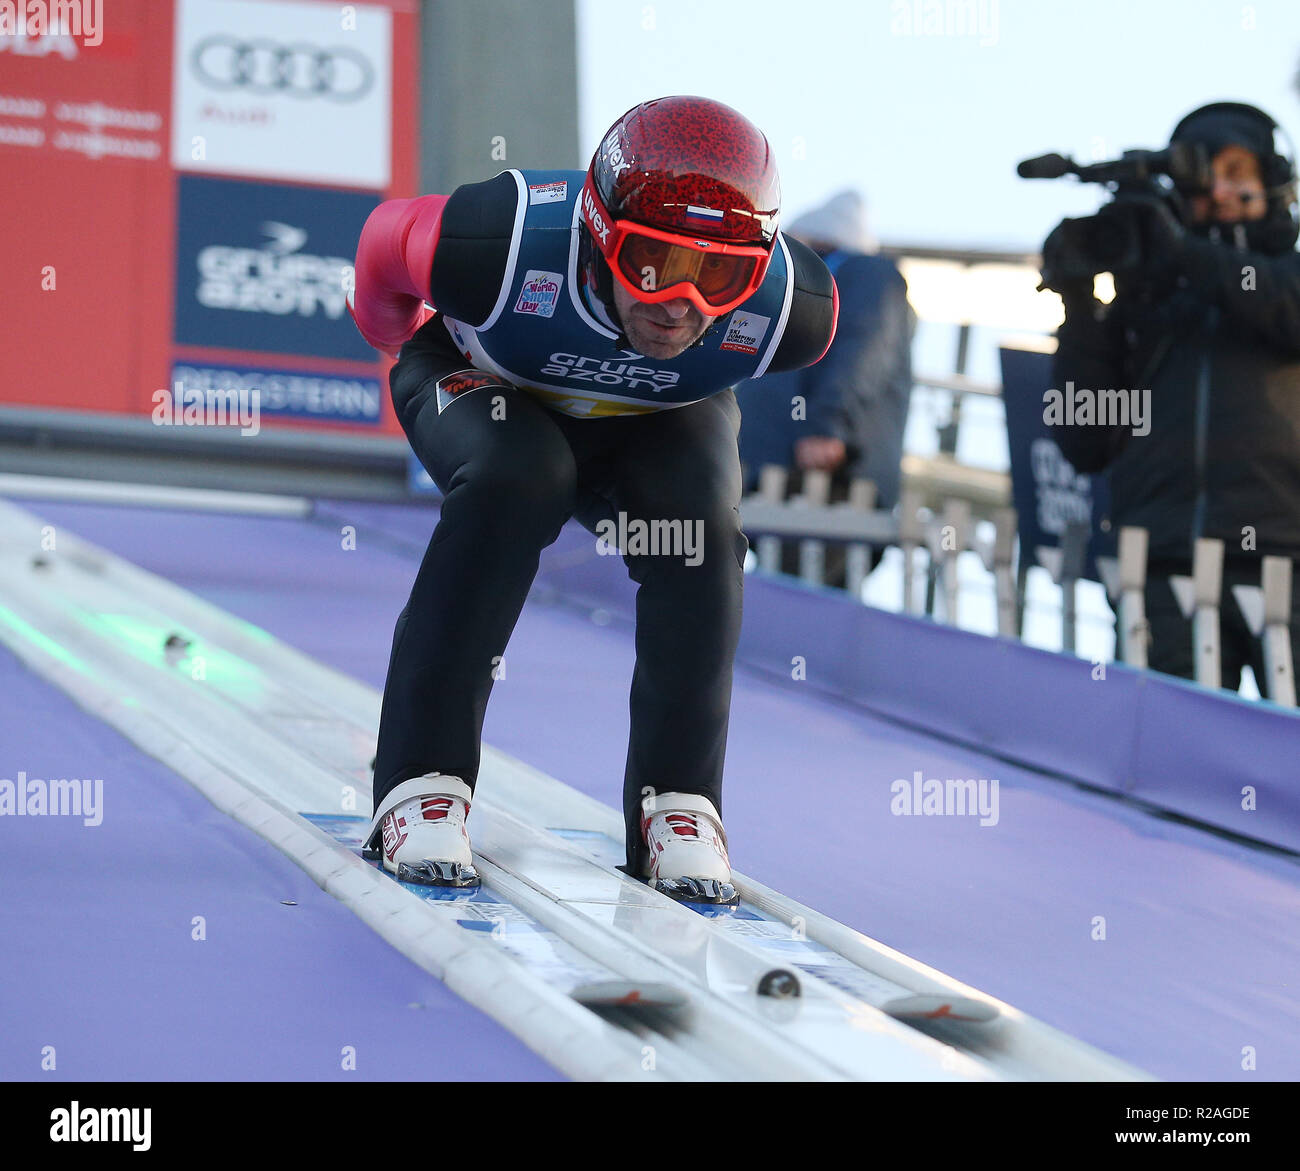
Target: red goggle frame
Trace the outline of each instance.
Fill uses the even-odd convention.
[[[582,191],[582,212],[587,225],[616,279],[635,299],[653,304],[684,296],[706,316],[721,316],[735,309],[755,293],[763,282],[771,256],[769,248],[710,240],[612,218],[589,178]]]

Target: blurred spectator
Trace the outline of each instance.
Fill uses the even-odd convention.
[[[1259,585],[1261,555],[1282,555],[1300,563],[1300,286],[1294,161],[1278,151],[1273,120],[1260,110],[1237,103],[1216,103],[1188,114],[1174,131],[1173,141],[1203,145],[1213,164],[1213,187],[1171,203],[1152,202],[1143,223],[1141,268],[1115,275],[1116,296],[1108,307],[1097,304],[1088,285],[1061,291],[1066,310],[1055,361],[1056,387],[1149,389],[1149,428],[1145,434],[1113,421],[1053,428],[1060,448],[1079,472],[1109,471],[1113,526],[1140,526],[1150,533],[1146,609],[1150,629],[1149,666],[1187,679],[1195,676],[1191,623],[1180,611],[1167,579],[1173,574],[1188,575],[1196,537],[1214,537],[1225,542],[1225,573],[1220,611],[1223,686],[1236,688],[1247,662],[1265,690],[1261,652],[1232,595],[1233,584]],[[1293,570],[1292,646],[1300,659],[1300,564]]]
[[[788,496],[801,492],[804,471],[823,468],[831,473],[831,501],[846,500],[851,479],[864,477],[876,483],[878,508],[892,509],[898,500],[903,437],[912,389],[911,344],[917,319],[907,300],[906,282],[892,260],[877,253],[878,245],[868,228],[864,202],[856,192],[846,191],[794,220],[785,231],[820,254],[836,278],[840,302],[837,334],[827,354],[813,367],[743,383],[736,390],[742,413],[740,455],[746,469],[746,491],[756,489],[761,466],[777,463],[789,470]],[[826,584],[844,586],[844,547],[829,545],[826,560]],[[784,542],[782,571],[795,574],[798,568],[797,542]]]

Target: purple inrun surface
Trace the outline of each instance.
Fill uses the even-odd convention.
[[[952,712],[928,713],[941,736],[919,727],[927,713],[882,710],[855,697],[792,682],[777,653],[790,631],[843,631],[876,619],[843,599],[755,579],[746,587],[746,654],[760,669],[738,668],[733,699],[726,796],[727,830],[738,870],[1165,1079],[1300,1079],[1300,1002],[1293,979],[1300,962],[1300,868],[1292,858],[1235,842],[1007,762],[1007,745],[1048,739],[1031,714],[1042,678],[1000,640],[972,638],[961,650],[962,686],[998,697],[987,733],[972,719],[967,742],[989,735],[997,756],[953,741]],[[340,670],[382,687],[392,630],[437,515],[431,508],[327,503],[310,522],[26,502],[34,512],[199,594]],[[633,644],[623,605],[632,593],[619,559],[592,557],[593,538],[572,526],[543,557],[541,574],[508,649],[506,678],[495,685],[485,740],[617,808],[624,766]],[[356,994],[314,1014],[296,1007],[252,945],[225,973],[245,978],[245,1007],[267,1020],[268,997],[283,994],[296,1043],[319,1045],[337,1065],[343,1007],[374,1000],[382,981],[380,952],[423,989],[383,999],[397,1019],[376,1032],[410,1063],[429,1051],[402,1021],[421,1016],[403,1006],[446,991],[370,937],[367,944],[320,962]],[[163,837],[187,799],[208,852],[258,856],[264,863],[240,890],[274,920],[286,882],[332,904],[289,864],[158,766],[156,837]],[[996,817],[900,815],[890,787],[917,775],[998,781]],[[86,830],[72,843],[77,861],[58,898],[33,881],[27,929],[34,953],[59,941],[34,905],[54,898],[63,915],[88,905]],[[535,1058],[475,1013],[499,1059],[486,1075],[537,1076]],[[1073,712],[1080,745],[1117,735],[1109,700]],[[937,642],[917,634],[912,687],[925,671],[952,671],[952,659],[926,663]],[[43,719],[10,730],[28,760],[38,736],[63,744]],[[86,955],[102,955],[124,911],[114,898]],[[105,1011],[106,1069],[123,1060],[123,1033]],[[884,676],[879,663],[838,663],[840,684]],[[46,989],[46,1023],[76,1011],[76,996]],[[204,872],[226,893],[242,873],[219,855]],[[20,988],[31,997],[52,973],[24,956]],[[189,942],[187,923],[204,908],[181,899],[179,948]],[[140,1076],[164,1076],[152,1052],[135,1060]],[[1182,751],[1173,743],[1145,745],[1154,756]],[[133,856],[106,848],[105,869]],[[356,526],[356,549],[344,549],[344,525]],[[1257,1069],[1241,1070],[1245,1047],[1255,1049]],[[44,848],[27,860],[35,868],[57,855]],[[95,726],[70,708],[63,723]],[[603,574],[609,591],[584,588]],[[904,654],[897,642],[879,653]]]
[[[102,780],[101,824],[70,816],[0,816],[0,1080],[332,1080],[559,1079],[561,1075],[505,1030],[392,948],[270,844],[222,813],[179,777],[33,674],[5,648],[0,648],[0,777],[95,778]],[[53,1047],[54,1070],[42,1068],[45,1047]],[[348,1046],[355,1051],[355,1069],[343,1068]]]

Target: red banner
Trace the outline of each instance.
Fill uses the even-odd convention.
[[[263,423],[400,434],[385,393],[388,361],[361,343],[343,302],[348,267],[364,215],[381,199],[416,193],[417,12],[414,0],[343,5],[305,0],[89,0],[81,4],[28,2],[22,26],[0,30],[0,194],[6,225],[0,248],[5,300],[0,366],[0,403],[150,415],[162,391],[256,390]]]

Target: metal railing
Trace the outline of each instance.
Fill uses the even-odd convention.
[[[979,536],[970,499],[950,495],[938,511],[926,507],[916,489],[905,488],[897,511],[874,509],[875,485],[864,479],[851,482],[848,500],[829,504],[830,476],[825,470],[804,472],[802,494],[786,499],[787,470],[768,465],[760,470],[759,490],[741,501],[742,527],[754,542],[759,569],[781,572],[783,539],[798,542],[800,580],[824,585],[826,548],[830,542],[845,546],[845,590],[859,600],[876,551],[893,546],[902,552],[901,612],[935,616],[937,599],[947,624],[962,625],[958,562],[963,553],[974,552],[993,579],[999,636],[1022,636],[1028,559],[1020,556],[1015,509],[999,508],[992,513],[992,535]],[[1287,557],[1262,557],[1260,586],[1234,584],[1232,594],[1254,637],[1260,640],[1266,678],[1257,680],[1261,693],[1282,706],[1297,706],[1290,633],[1293,564]],[[1192,576],[1168,579],[1185,617],[1192,619],[1197,682],[1214,689],[1222,685],[1219,628],[1224,549],[1222,540],[1202,539],[1196,542]],[[1096,558],[1111,605],[1118,616],[1117,658],[1128,665],[1145,669],[1150,635],[1144,608],[1148,544],[1146,530],[1126,527],[1119,532],[1119,558]],[[1074,652],[1077,621],[1076,590],[1083,576],[1089,533],[1087,525],[1068,525],[1059,547],[1035,549],[1035,561],[1046,568],[1061,591],[1062,649]],[[917,605],[916,569],[919,551],[925,550],[925,606]]]

